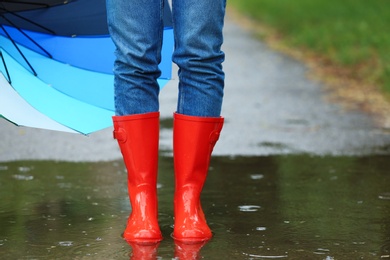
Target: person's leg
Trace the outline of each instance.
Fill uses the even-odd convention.
[[[107,7],[108,23],[111,36],[116,46],[116,59],[114,69],[115,80],[114,84],[116,116],[113,117],[114,129],[114,138],[118,141],[128,173],[128,187],[129,197],[132,208],[123,237],[130,242],[144,243],[157,242],[162,239],[161,232],[158,225],[157,198],[157,176],[159,129],[159,106],[158,102],[159,86],[156,79],[161,75],[158,66],[161,59],[161,50],[163,26],[163,0],[107,0]]]
[[[200,202],[200,195],[207,176],[211,154],[214,146],[218,139],[224,119],[220,116],[223,96],[224,82],[224,75],[221,64],[224,60],[224,53],[220,50],[223,40],[222,31],[224,20],[226,1],[222,0],[207,1],[203,0],[173,0],[173,19],[175,42],[175,48],[172,60],[179,66],[179,94],[177,111],[174,115],[173,145],[175,176],[174,214],[175,216],[173,237],[178,241],[195,242],[207,240],[213,236],[207,224]]]
[[[175,49],[173,55],[173,61],[179,66],[179,93],[177,113],[194,116],[199,116],[216,117],[220,116],[223,96],[224,80],[224,73],[222,69],[222,63],[224,60],[224,54],[221,50],[221,46],[223,42],[223,36],[222,31],[224,20],[226,0],[173,0],[173,4],[172,8],[175,44]]]
[[[159,110],[158,97],[160,89],[157,80],[161,73],[158,66],[161,60],[161,52],[163,29],[163,0],[107,0],[107,8],[108,24],[111,37],[116,47],[116,58],[114,68],[114,72],[115,78],[114,82],[116,115],[120,116],[125,115],[155,112]]]

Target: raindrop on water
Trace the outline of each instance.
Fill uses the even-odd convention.
[[[324,254],[325,254],[329,252],[331,250],[324,248],[318,248],[315,252],[314,250],[314,254],[321,254],[319,255]]]
[[[383,193],[379,195],[378,196],[379,199],[386,200],[390,200],[390,192],[387,192]]]
[[[258,211],[261,207],[256,205],[243,205],[238,207],[240,211],[245,212],[254,212]]]
[[[262,174],[253,174],[249,177],[253,180],[259,180],[264,178],[264,175]]]
[[[27,172],[31,171],[32,168],[30,167],[18,167],[18,171],[21,172]]]
[[[61,241],[57,244],[60,246],[73,246],[73,241]]]
[[[29,181],[34,179],[34,177],[30,175],[25,175],[15,174],[17,175],[13,175],[13,178],[17,180],[24,180]]]
[[[243,254],[249,257],[250,257],[250,259],[256,258],[265,259],[277,259],[286,258],[289,256],[287,255],[258,255],[254,254],[246,253],[243,252]],[[269,248],[268,249],[269,251]]]
[[[266,229],[266,227],[256,227],[256,230],[259,231],[265,231]]]

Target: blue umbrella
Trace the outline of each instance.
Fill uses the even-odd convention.
[[[84,0],[70,1],[66,4],[56,0],[48,0],[42,1],[38,4],[31,0],[22,2],[12,1],[0,1],[0,49],[1,53],[0,70],[0,116],[17,125],[88,134],[103,129],[112,125],[111,117],[114,113],[113,94],[113,79],[112,68],[114,60],[114,46],[108,34],[106,19],[105,0]],[[170,22],[170,10],[166,3],[164,22],[165,26],[161,67],[162,74],[159,80],[160,87],[164,86],[171,76],[171,56],[173,48],[173,34]]]

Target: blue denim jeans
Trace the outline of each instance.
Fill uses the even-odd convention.
[[[224,59],[224,54],[221,50],[223,39],[222,31],[224,22],[226,0],[172,0],[172,11],[175,47],[172,59],[179,67],[179,92],[177,108],[177,112],[184,115],[215,117],[220,116],[223,96],[224,82],[224,73],[222,69],[222,63]],[[158,98],[160,89],[157,80],[161,73],[158,66],[161,60],[161,50],[163,31],[163,0],[107,0],[108,23],[111,36],[116,46],[116,58],[114,69],[115,106],[117,115],[126,115],[159,111],[159,102]]]

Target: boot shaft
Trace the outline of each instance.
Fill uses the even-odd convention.
[[[113,136],[118,142],[126,167],[128,172],[129,184],[136,185],[136,186],[145,183],[156,184],[156,179],[158,168],[158,155],[159,133],[159,112],[154,112],[150,113],[125,116],[113,116],[113,121],[114,127]]]
[[[211,154],[215,145],[218,140],[223,126],[224,118],[220,117],[219,118],[187,116],[175,113],[174,118],[173,140],[174,160],[175,174],[180,172],[180,178],[176,178],[176,184],[180,186],[193,182],[203,182],[203,180],[208,171]]]

